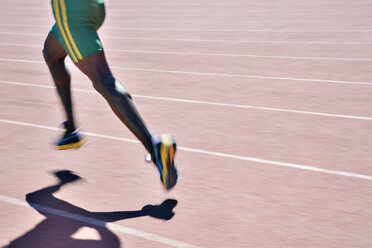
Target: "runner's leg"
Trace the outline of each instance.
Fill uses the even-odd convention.
[[[75,125],[73,116],[71,94],[70,85],[71,79],[70,74],[65,66],[65,59],[67,54],[63,47],[59,44],[57,40],[50,31],[44,43],[43,55],[46,62],[48,66],[57,90],[59,96],[63,104],[67,119],[67,128],[69,132],[75,132]]]
[[[103,51],[84,58],[85,59],[79,61],[76,65],[82,72],[88,76],[96,90],[106,99],[113,111],[117,116],[143,144],[148,152],[153,153],[153,146],[151,138],[152,136],[149,130],[141,117],[134,104],[131,96],[119,82],[113,76],[108,65]]]

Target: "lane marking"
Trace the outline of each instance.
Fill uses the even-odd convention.
[[[348,172],[325,169],[311,166],[289,163],[263,159],[252,157],[236,155],[205,150],[183,147],[178,147],[178,149],[184,151],[212,156],[252,162],[269,165],[292,168],[297,169],[327,174],[339,176],[348,177],[359,179],[372,181],[372,176],[365,175]],[[2,123],[14,125],[31,127],[48,130],[55,131],[60,131],[61,129],[56,128],[47,126],[29,123],[24,122],[0,119],[1,124]],[[133,139],[122,138],[118,137],[92,133],[83,132],[81,133],[87,136],[91,136],[113,140],[134,143],[141,143],[137,140]]]
[[[119,52],[128,53],[136,53],[159,54],[179,55],[190,56],[210,56],[233,57],[243,57],[258,58],[281,59],[285,59],[308,60],[324,60],[347,61],[362,61],[371,62],[372,59],[364,58],[352,58],[330,57],[315,57],[283,56],[267,55],[245,54],[239,54],[217,53],[207,53],[187,52],[165,51],[142,50],[134,49],[117,49],[105,48],[105,51]],[[42,48],[42,45],[23,44],[5,43],[0,43],[0,46],[10,46],[23,47]]]
[[[181,55],[190,56],[210,56],[233,57],[242,57],[259,58],[282,59],[286,59],[309,60],[329,60],[352,61],[368,61],[368,62],[372,61],[372,59],[364,58],[352,58],[330,57],[312,57],[290,56],[282,56],[268,55],[246,54],[239,54],[217,53],[208,53],[186,52],[164,51],[141,50],[116,49],[111,49],[109,48],[104,50],[115,52],[138,53],[161,54]]]
[[[162,73],[185,74],[194,75],[207,76],[230,77],[245,78],[260,79],[279,80],[298,81],[315,82],[319,83],[320,82],[328,83],[345,84],[368,85],[372,85],[372,82],[365,82],[345,81],[335,80],[313,79],[299,78],[277,77],[270,76],[248,75],[236,74],[218,73],[196,72],[187,71],[165,70],[159,69],[137,68],[125,67],[111,66],[112,69],[127,70],[135,71],[158,72]]]
[[[247,105],[233,104],[222,103],[214,102],[203,101],[183,99],[176,98],[160,97],[154,96],[138,95],[132,94],[133,97],[138,98],[150,99],[157,100],[177,102],[208,105],[216,106],[237,108],[262,110],[271,111],[292,113],[299,114],[312,115],[329,117],[350,119],[365,120],[371,121],[372,117],[336,114],[308,111],[294,110],[290,109],[286,109],[267,107]],[[0,84],[16,85],[23,86],[35,87],[44,88],[55,89],[54,86],[35,84],[15,82],[5,81],[0,80]],[[80,92],[84,92],[98,94],[96,90],[76,89],[70,89],[73,91]]]
[[[261,79],[274,80],[297,81],[324,83],[346,84],[359,85],[372,85],[372,82],[345,81],[337,80],[314,79],[298,78],[281,77],[265,76],[253,75],[231,74],[216,73],[196,72],[187,71],[165,70],[160,69],[138,68],[128,67],[110,66],[111,69],[125,70],[134,71],[155,72],[162,73],[183,74],[188,75],[209,76],[218,77],[229,77],[244,78]],[[28,60],[14,59],[4,58],[0,58],[0,61],[12,62],[31,63],[44,64],[44,61]],[[71,63],[65,63],[68,65],[74,65]]]
[[[145,232],[140,230],[119,225],[113,223],[109,223],[80,215],[71,213],[61,210],[52,208],[38,204],[32,204],[32,206],[21,200],[14,198],[2,195],[0,195],[0,201],[10,204],[34,209],[52,214],[58,216],[86,223],[100,227],[107,227],[111,230],[117,231],[122,233],[156,242],[175,247],[190,248],[194,248],[198,247],[187,243],[167,238],[151,233]]]
[[[0,43],[0,46],[9,46],[24,47],[40,48],[44,48],[43,47],[42,45],[24,44],[8,43]]]
[[[372,41],[286,41],[264,40],[236,40],[214,39],[190,39],[192,38],[184,39],[160,38],[133,37],[119,36],[102,36],[102,39],[111,39],[134,40],[138,40],[161,41],[170,41],[193,42],[209,42],[232,43],[255,43],[278,44],[313,44],[334,45],[371,45]],[[0,32],[0,34],[5,35],[17,35],[40,36],[45,36],[45,34],[31,33],[24,33],[4,32]]]
[[[342,32],[349,33],[367,33],[372,32],[372,30],[368,29],[314,29],[310,30],[296,29],[188,29],[182,28],[178,29],[170,28],[147,28],[125,27],[115,27],[107,26],[102,28],[103,29],[123,30],[154,31],[170,31],[189,32],[187,31],[194,32],[263,32],[286,33],[324,33],[322,32],[338,33]],[[16,24],[0,24],[0,26],[17,27],[42,27],[49,28],[51,25],[38,25]]]
[[[16,59],[0,58],[0,61],[11,62],[29,63],[44,64],[45,64],[45,61],[38,60],[40,61],[35,60],[31,60],[17,59]],[[67,63],[65,64],[74,65],[71,63]]]
[[[266,32],[283,33],[319,33],[328,32],[332,33],[336,32],[337,33],[342,32],[361,33],[367,33],[372,32],[372,30],[364,29],[366,30],[346,30],[348,29],[340,30],[333,29],[323,30],[307,30],[285,29],[228,29],[224,30],[220,29],[188,29],[180,28],[182,29],[162,28],[140,28],[120,27],[105,27],[105,29],[122,30],[154,31],[168,31],[191,32],[244,32],[257,32],[262,33]],[[44,26],[47,27],[49,26]]]
[[[338,45],[371,45],[372,41],[285,41],[263,40],[236,40],[214,39],[190,39],[192,38],[183,39],[177,38],[179,39],[165,38],[155,38],[137,37],[115,36],[103,36],[103,38],[110,39],[136,40],[140,40],[161,41],[170,41],[193,42],[208,42],[231,43],[256,43],[279,44],[322,44],[329,45],[327,44]]]

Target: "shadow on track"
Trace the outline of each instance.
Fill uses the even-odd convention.
[[[46,218],[29,231],[20,237],[14,240],[4,248],[68,248],[116,248],[121,247],[120,241],[116,235],[108,229],[106,224],[112,222],[120,220],[145,216],[149,216],[160,219],[167,220],[171,219],[175,215],[172,211],[177,204],[177,201],[173,199],[168,199],[159,205],[146,205],[141,210],[133,211],[101,212],[91,212],[54,197],[53,193],[57,192],[63,186],[81,179],[80,177],[67,170],[62,171],[58,171],[54,173],[59,180],[57,184],[33,192],[26,195],[26,199],[30,206],[36,210]],[[71,236],[83,227],[87,227],[95,229],[100,236],[100,240],[75,239]]]

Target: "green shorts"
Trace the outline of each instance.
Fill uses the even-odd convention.
[[[51,0],[52,4],[53,12],[56,22],[50,30],[68,54],[74,63],[77,63],[84,58],[90,55],[96,54],[98,52],[103,51],[102,45],[97,33],[97,31],[104,21],[105,13],[104,0]]]

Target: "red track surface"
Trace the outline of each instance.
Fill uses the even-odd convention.
[[[86,132],[104,135],[99,137],[89,135],[90,145],[76,151],[54,151],[50,145],[60,134],[54,129],[63,118],[63,113],[54,89],[42,86],[53,86],[47,67],[43,63],[41,53],[43,41],[53,21],[49,1],[12,0],[2,4],[0,10],[0,144],[1,161],[0,174],[0,245],[7,245],[13,241],[16,247],[261,247],[372,247],[372,151],[372,2],[359,0],[351,1],[241,1],[127,1],[111,0],[106,4],[107,18],[100,32],[109,62],[115,75],[132,94],[141,113],[154,133],[170,132],[174,134],[180,147],[177,157],[180,174],[179,184],[169,193],[163,192],[156,169],[143,163],[145,151],[139,144],[113,138],[124,138],[135,140],[133,135],[118,121],[102,98],[94,92],[89,80],[70,64],[74,88],[87,91],[73,91],[78,123]],[[166,221],[147,216],[122,219],[102,227],[98,221],[88,224],[79,218],[87,212],[137,211],[147,204],[158,205],[166,199],[177,199],[172,220]],[[55,184],[58,180],[50,173],[57,170],[71,170],[85,179],[63,187],[51,198],[50,194],[41,197],[52,213],[44,217],[36,211],[40,206],[29,207],[24,195]]]

